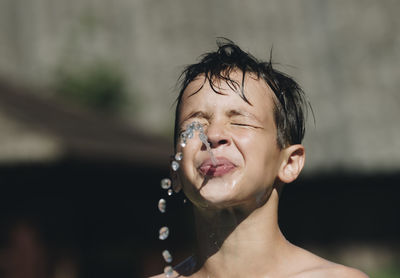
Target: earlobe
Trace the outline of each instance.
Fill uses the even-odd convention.
[[[292,145],[283,150],[283,154],[284,158],[282,162],[281,166],[279,170],[278,176],[281,181],[285,183],[289,183],[294,181],[298,177],[300,173],[303,168],[305,160],[305,150],[303,146],[299,144],[295,144],[297,145]]]

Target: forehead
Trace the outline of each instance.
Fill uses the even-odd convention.
[[[236,71],[231,73],[229,77],[235,83],[228,83],[227,81],[218,79],[212,81],[213,89],[208,79],[202,74],[189,83],[183,93],[179,109],[180,120],[184,119],[186,113],[190,113],[193,110],[214,109],[212,110],[225,109],[237,109],[249,111],[261,119],[271,118],[275,106],[274,102],[275,96],[271,89],[262,78],[258,78],[252,74],[246,74],[244,81],[244,95],[248,102],[241,96],[241,89],[243,76],[241,71]]]

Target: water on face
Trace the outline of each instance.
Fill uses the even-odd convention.
[[[180,138],[180,144],[182,148],[186,147],[188,139],[194,138],[195,132],[198,132],[199,139],[206,147],[207,151],[214,166],[217,165],[217,160],[212,152],[210,144],[207,136],[204,132],[203,127],[199,122],[194,121],[187,126],[186,130],[181,133]],[[171,162],[171,167],[173,171],[177,171],[180,166],[179,162],[183,159],[183,152],[177,152],[174,157],[175,160]],[[171,188],[172,183],[169,178],[165,178],[161,180],[161,187],[167,191],[168,196],[171,196],[173,194],[173,190]],[[169,235],[169,228],[166,226],[160,228],[159,233],[159,240],[166,240]],[[161,213],[166,213],[166,199],[160,199],[158,203],[158,208]],[[168,263],[172,263],[172,255],[167,249],[162,252],[163,259]],[[164,269],[164,273],[165,277],[169,278],[173,276],[173,268],[170,266],[166,266]]]
[[[206,147],[208,152],[210,155],[211,160],[214,166],[218,165],[217,164],[216,158],[214,156],[211,150],[210,144],[209,144],[207,136],[201,131],[201,133],[199,135],[200,140],[201,140]]]
[[[194,137],[194,133],[197,131],[198,132],[200,141],[206,146],[207,151],[209,154],[212,162],[214,166],[217,165],[217,161],[215,157],[212,152],[210,144],[209,144],[207,135],[204,132],[202,124],[199,123],[195,121],[187,125],[186,130],[182,132],[180,136],[181,140],[180,145],[183,147],[185,147],[187,143],[187,139],[191,139]]]

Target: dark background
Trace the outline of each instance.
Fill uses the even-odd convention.
[[[167,170],[133,167],[123,163],[67,160],[56,164],[26,165],[15,167],[2,167],[0,171],[3,187],[1,197],[1,246],[3,250],[16,248],[16,240],[11,240],[21,228],[32,232],[43,251],[49,273],[54,273],[57,261],[70,259],[75,265],[80,277],[141,277],[162,272],[163,266],[161,251],[166,248],[171,250],[176,262],[191,254],[191,245],[194,237],[190,203],[183,203],[183,194],[177,194],[170,197],[159,187],[160,179],[168,175]],[[289,241],[317,252],[332,259],[341,259],[338,251],[349,245],[378,244],[398,250],[399,221],[398,182],[399,176],[394,174],[378,175],[337,174],[303,177],[285,187],[281,200],[279,221],[283,232]],[[171,237],[164,242],[158,241],[158,228],[165,224],[171,228]],[[156,207],[160,197],[168,199],[168,213],[162,216]]]

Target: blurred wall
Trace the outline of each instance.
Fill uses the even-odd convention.
[[[316,119],[316,129],[311,121],[306,142],[308,150],[308,171],[353,170],[362,171],[396,171],[400,169],[400,129],[397,121],[400,117],[399,76],[398,62],[400,58],[399,16],[400,2],[395,0],[375,1],[320,1],[316,0],[294,1],[263,1],[259,0],[241,1],[200,1],[96,0],[1,0],[0,5],[0,76],[22,83],[36,86],[50,87],[60,67],[72,69],[101,60],[114,64],[125,74],[130,94],[123,116],[129,122],[152,132],[162,134],[171,134],[172,116],[172,105],[175,97],[174,84],[182,66],[194,62],[196,57],[208,50],[215,49],[215,37],[222,36],[232,39],[245,49],[260,57],[268,59],[269,51],[273,46],[273,60],[278,63],[278,68],[291,74],[300,82],[312,103]]]
[[[357,267],[397,265],[399,251],[398,236],[400,228],[397,220],[400,160],[399,124],[400,110],[398,64],[400,54],[399,17],[400,2],[395,0],[318,1],[314,0],[295,1],[227,0],[216,1],[83,0],[0,0],[0,78],[34,89],[46,88],[35,92],[45,97],[54,94],[54,85],[61,71],[79,71],[87,66],[107,64],[122,72],[129,94],[121,115],[125,121],[152,133],[170,136],[172,132],[173,102],[176,96],[174,84],[184,65],[194,62],[200,54],[215,48],[215,39],[219,36],[230,38],[258,57],[268,59],[271,47],[276,67],[294,76],[304,88],[313,106],[316,122],[314,127],[311,115],[306,144],[307,149],[307,175],[292,186],[285,187],[280,210],[280,224],[288,239],[299,244],[310,242],[329,244],[326,257]],[[10,226],[21,218],[33,221],[44,240],[50,258],[60,253],[69,256],[54,259],[54,266],[60,261],[69,263],[81,273],[95,273],[95,277],[138,277],[127,273],[142,273],[148,264],[153,271],[155,263],[162,270],[156,231],[162,220],[156,208],[156,199],[161,195],[158,179],[167,175],[167,157],[164,169],[141,168],[128,163],[71,160],[40,164],[35,155],[29,165],[7,165],[21,148],[21,144],[14,148],[4,144],[5,140],[25,143],[37,153],[46,149],[58,153],[57,145],[29,123],[23,123],[2,110],[7,103],[0,103],[0,147],[8,152],[0,152],[1,165],[0,170],[5,191],[2,195],[0,217],[0,273],[5,254],[2,249]],[[177,196],[172,224],[180,233],[172,234],[172,246],[189,244],[187,223],[180,220],[188,213]],[[355,240],[364,242],[365,250],[346,253],[350,260],[337,253]],[[107,133],[112,129],[99,125]],[[33,103],[25,100],[27,108]]]

